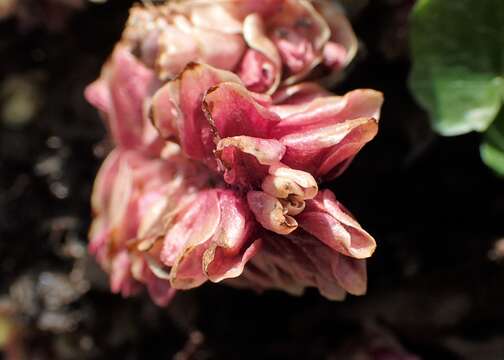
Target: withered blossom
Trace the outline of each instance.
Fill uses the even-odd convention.
[[[90,250],[110,276],[112,291],[128,296],[135,294],[145,285],[156,304],[166,305],[177,291],[197,287],[209,280],[258,290],[280,289],[300,295],[306,287],[315,287],[329,299],[344,299],[346,292],[361,296],[366,290],[365,259],[371,256],[376,246],[375,241],[337,200],[330,190],[319,188],[322,182],[341,174],[361,148],[377,134],[382,94],[366,88],[352,91],[342,96],[335,96],[313,82],[297,82],[323,61],[334,66],[334,58],[324,55],[334,43],[319,34],[325,32],[322,4],[305,1],[194,1],[175,2],[156,8],[134,8],[123,40],[116,48],[99,79],[86,89],[86,97],[104,116],[116,146],[103,165],[95,182],[92,201],[94,216],[90,237]],[[282,62],[279,78],[261,89],[251,86],[240,62],[255,55],[244,30],[248,22],[268,20],[266,36],[254,39],[272,45]],[[242,51],[236,59],[198,47],[185,54],[179,46],[192,46],[190,41],[211,45],[198,37],[209,34],[231,38],[217,40]],[[187,38],[179,44],[172,27],[187,30]],[[292,44],[302,44],[302,53],[312,58],[295,58]],[[161,51],[160,39],[174,51],[169,57]],[[286,28],[287,34],[276,34],[278,27]],[[298,24],[299,19],[311,19],[308,24]],[[300,25],[305,30],[293,31]]]

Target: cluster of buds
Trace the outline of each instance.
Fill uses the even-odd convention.
[[[90,250],[110,276],[112,291],[128,297],[146,287],[156,304],[166,305],[177,291],[198,287],[209,280],[257,290],[280,289],[299,295],[308,287],[318,288],[321,294],[330,299],[343,299],[347,293],[361,295],[367,290],[365,259],[371,256],[376,246],[375,241],[337,200],[331,190],[319,189],[319,184],[342,173],[360,149],[377,134],[382,95],[377,91],[361,89],[336,97],[313,80],[336,80],[355,55],[358,41],[343,13],[330,2],[301,0],[184,0],[157,6],[134,6],[122,37],[98,79],[86,89],[86,97],[103,115],[116,146],[103,165],[95,182],[92,201],[94,219],[90,233]]]

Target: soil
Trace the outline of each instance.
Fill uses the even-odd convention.
[[[367,87],[383,91],[386,98],[378,137],[362,151],[344,175],[328,185],[377,240],[379,248],[368,264],[369,290],[365,297],[350,297],[344,302],[329,302],[313,290],[298,298],[274,291],[261,294],[212,284],[179,295],[167,309],[155,307],[146,296],[126,300],[109,292],[105,276],[85,253],[86,234],[90,221],[89,199],[93,178],[109,147],[101,120],[82,95],[84,87],[98,76],[100,68],[120,35],[131,1],[110,0],[104,4],[91,4],[71,16],[63,30],[55,31],[42,27],[27,29],[12,19],[0,23],[0,259],[0,321],[15,329],[7,350],[10,358],[45,359],[168,359],[416,359],[504,359],[504,285],[503,243],[497,242],[504,237],[504,182],[483,165],[479,156],[480,135],[474,134],[447,139],[431,133],[427,115],[415,104],[406,85],[410,67],[405,40],[407,17],[412,1],[375,0],[352,20],[363,45],[361,56],[344,82],[334,92]]]

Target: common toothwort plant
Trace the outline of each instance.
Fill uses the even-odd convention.
[[[320,188],[318,184],[342,174],[359,150],[377,134],[382,94],[373,90],[359,89],[340,96],[333,95],[314,82],[301,82],[307,79],[337,78],[355,54],[356,41],[346,17],[328,2],[297,0],[228,0],[218,1],[189,0],[170,2],[161,6],[134,7],[122,38],[98,79],[86,89],[86,97],[103,114],[116,146],[105,161],[96,179],[92,199],[94,219],[90,233],[90,250],[110,276],[112,291],[129,297],[145,287],[158,305],[166,305],[177,290],[194,288],[209,280],[257,290],[280,289],[300,295],[306,287],[316,287],[327,299],[344,299],[346,292],[360,296],[367,290],[365,259],[371,256],[376,246],[374,239],[364,230],[329,190]]]

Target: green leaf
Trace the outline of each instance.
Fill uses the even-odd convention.
[[[419,0],[412,13],[410,38],[412,50],[413,66],[410,82],[410,86],[419,103],[426,108],[429,113],[435,130],[444,135],[457,135],[473,131],[485,131],[498,114],[502,104],[504,91],[504,0]]]
[[[481,146],[480,150],[482,159],[486,164],[497,172],[500,176],[504,176],[504,108],[499,114],[497,118],[485,134],[485,139]]]

